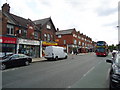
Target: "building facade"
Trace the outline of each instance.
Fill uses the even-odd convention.
[[[56,41],[58,41],[58,45],[64,47],[65,48],[67,53],[72,53],[70,52],[79,53],[85,53],[89,52],[92,47],[92,39],[89,37],[85,35],[82,35],[84,34],[79,32],[81,31],[76,31],[76,30],[74,27],[73,29],[61,30],[57,31],[56,34]]]
[[[40,45],[40,31],[38,27],[29,19],[26,19],[16,15],[10,13],[10,8],[9,4],[5,3],[2,7],[2,11],[0,12],[2,15],[1,19],[2,18],[1,22],[2,24],[2,28],[1,32],[2,31],[0,35],[0,42],[1,40],[0,44],[2,48],[1,53],[1,55],[5,55],[15,53],[21,53],[34,57],[40,57],[40,51],[39,53]]]
[[[48,46],[54,46],[58,45],[55,41],[55,37],[56,29],[51,18],[51,17],[48,18],[36,20],[33,22],[38,26],[36,27],[40,28],[41,33],[40,36],[41,34],[42,48],[42,56],[44,56],[44,51],[47,45]]]

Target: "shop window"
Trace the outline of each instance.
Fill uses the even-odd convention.
[[[7,25],[7,34],[12,35],[14,35],[14,26],[12,25]]]

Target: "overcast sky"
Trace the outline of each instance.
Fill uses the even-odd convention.
[[[13,14],[23,17],[27,19],[29,18],[32,20],[36,20],[51,17],[56,28],[58,28],[61,30],[69,29],[72,28],[76,28],[77,31],[81,31],[79,32],[82,33],[92,38],[93,41],[103,40],[107,42],[109,45],[118,43],[118,30],[116,26],[118,25],[118,1],[120,0],[7,0],[7,3],[9,3],[11,8],[10,11]],[[6,0],[0,0],[0,6],[2,6],[5,2],[6,4]]]

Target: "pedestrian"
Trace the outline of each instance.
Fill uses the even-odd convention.
[[[71,53],[72,55],[72,59],[74,59],[73,55],[74,56],[73,50]]]

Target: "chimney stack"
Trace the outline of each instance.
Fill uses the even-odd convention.
[[[2,10],[4,12],[8,12],[9,13],[10,12],[10,8],[9,4],[5,3],[4,5],[3,3]]]
[[[57,31],[59,31],[59,28],[57,28]]]

